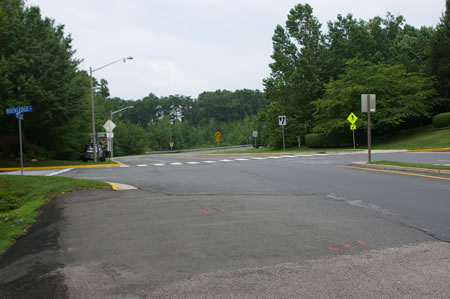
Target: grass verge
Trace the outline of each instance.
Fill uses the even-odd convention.
[[[41,161],[31,162],[33,161],[24,161],[24,167],[35,167],[58,166],[63,166],[80,165],[113,164],[117,164],[116,162],[110,161],[108,158],[106,161],[102,162],[94,162],[90,160],[88,162],[84,162],[80,160],[78,161],[53,160]],[[20,169],[20,161],[19,161],[0,160],[0,168],[15,168],[19,167]]]
[[[280,150],[274,150],[269,148],[257,149],[252,148],[239,150],[227,151],[220,151],[220,150],[216,153],[211,152],[207,154],[218,154],[222,155],[227,154],[237,154],[260,153],[266,153],[268,154],[273,153],[277,153],[281,154],[286,153],[297,153],[320,152],[354,152],[364,150],[358,147],[355,151],[353,148],[311,148],[304,146],[300,147],[302,148],[294,147],[290,148],[286,148],[286,151]]]
[[[388,161],[372,161],[374,162],[369,162],[369,164],[379,164],[383,165],[400,166],[407,167],[422,168],[435,169],[450,170],[450,166],[438,165],[429,164],[411,163],[404,162]]]
[[[26,233],[28,228],[39,214],[36,210],[43,204],[49,200],[55,197],[66,193],[84,189],[93,189],[110,188],[110,185],[104,182],[82,179],[76,179],[64,177],[23,176],[8,176],[4,175],[0,177],[0,255],[13,244],[15,238]]]

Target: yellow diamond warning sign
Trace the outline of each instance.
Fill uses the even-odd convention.
[[[357,121],[358,117],[352,112],[352,114],[351,112],[347,119],[352,125]]]

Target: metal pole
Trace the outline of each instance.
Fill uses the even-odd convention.
[[[21,170],[21,174],[23,177],[23,157],[22,140],[22,133],[21,120],[19,117],[19,135],[20,151],[20,156]]]
[[[285,151],[285,141],[284,130],[284,126],[282,126],[282,130],[283,144],[283,151]]]
[[[91,116],[92,124],[93,142],[94,158],[94,162],[97,162],[97,141],[95,127],[95,122],[94,103],[93,84],[92,72],[92,67],[90,67],[90,79],[91,99]]]
[[[255,137],[255,148],[256,150],[257,142],[257,137]]]
[[[355,135],[354,131],[356,130],[352,130],[353,136],[353,145],[354,151],[356,149],[355,146]]]
[[[371,162],[371,116],[370,99],[370,94],[367,94],[367,100],[368,118],[368,162]]]
[[[113,138],[110,138],[110,159],[114,158],[113,157]],[[110,119],[112,121],[113,114],[111,110],[111,114]]]

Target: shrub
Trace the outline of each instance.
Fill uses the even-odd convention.
[[[305,136],[305,140],[306,146],[310,147],[311,148],[315,148],[326,147],[327,145],[327,139],[325,134],[317,133],[311,133],[313,134],[308,134]]]
[[[442,113],[437,115],[433,117],[433,122],[432,120],[433,125],[435,128],[439,128],[443,127],[450,126],[450,112],[445,112],[447,113]]]
[[[338,147],[351,146],[353,143],[352,139],[352,135],[348,134],[336,134],[328,135],[320,133],[313,133],[305,136],[305,142],[308,147],[313,148],[334,147]]]
[[[11,194],[6,192],[7,191],[0,190],[0,212],[5,212],[11,210],[16,209],[20,207],[20,201],[15,197]]]

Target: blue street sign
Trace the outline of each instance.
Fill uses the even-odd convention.
[[[21,119],[19,120],[24,120],[24,115],[21,113],[16,113],[16,118]]]
[[[23,107],[6,108],[6,113],[7,115],[11,114],[15,114],[27,112],[32,112],[32,106],[21,106]]]

